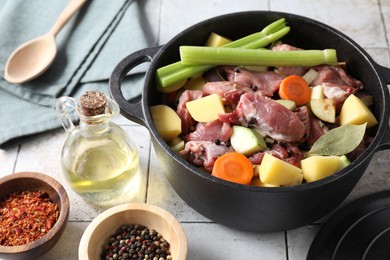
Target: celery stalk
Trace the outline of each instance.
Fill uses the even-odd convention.
[[[273,42],[281,38],[289,32],[290,28],[287,26],[284,18],[282,18],[265,27],[263,30],[231,42],[219,48],[244,48],[251,49],[260,48],[264,47]],[[185,79],[189,78],[194,75],[202,73],[216,66],[213,65],[185,65],[180,61],[159,68],[156,72],[156,76],[157,84],[162,87],[166,87],[170,85]]]
[[[285,51],[277,51],[265,49],[256,49],[225,48],[211,47],[189,46],[180,46],[180,53],[182,64],[195,65],[195,64],[218,65],[231,65],[254,66],[314,66],[323,64],[332,65],[338,65],[336,50],[332,49],[318,50],[307,50]]]

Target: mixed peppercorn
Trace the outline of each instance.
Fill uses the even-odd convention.
[[[103,260],[126,259],[146,259],[155,260],[172,259],[170,251],[170,245],[157,231],[138,224],[122,225],[109,239],[108,243],[105,246],[101,258]]]
[[[8,197],[0,199],[0,245],[5,246],[14,246],[23,245],[36,240],[47,234],[57,221],[59,214],[58,205],[52,202],[49,197],[48,194],[43,191],[23,191],[11,193]]]

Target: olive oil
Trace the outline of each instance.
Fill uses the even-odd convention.
[[[83,197],[89,200],[93,200],[97,201],[108,200],[126,192],[131,187],[131,183],[137,173],[138,167],[138,155],[136,150],[132,151],[128,148],[118,149],[117,143],[104,141],[104,144],[89,144],[85,151],[79,153],[73,161],[73,165],[69,167],[63,165],[69,184],[74,191]]]
[[[119,113],[119,107],[114,100],[107,97],[102,92],[92,91],[83,95],[79,100],[69,97],[63,97],[58,100],[56,106],[57,112],[65,129],[68,133],[68,137],[65,142],[62,151],[61,161],[64,175],[72,189],[81,196],[88,200],[99,202],[106,201],[125,193],[134,188],[134,182],[137,178],[139,161],[138,157],[138,153],[131,139],[121,127],[110,121],[115,115]],[[74,117],[70,113],[75,111],[81,123],[77,126],[73,125]]]

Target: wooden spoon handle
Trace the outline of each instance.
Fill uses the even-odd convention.
[[[53,26],[49,32],[55,36],[62,28],[74,14],[74,13],[80,9],[87,0],[71,0],[69,3],[62,12]]]

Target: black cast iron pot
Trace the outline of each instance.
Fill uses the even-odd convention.
[[[206,217],[218,223],[238,229],[259,232],[276,232],[295,228],[311,223],[329,213],[339,205],[353,189],[367,167],[374,153],[390,147],[389,122],[389,92],[386,85],[390,79],[390,70],[375,63],[372,59],[359,45],[342,33],[322,23],[303,17],[286,13],[263,11],[250,11],[219,16],[196,24],[179,34],[162,47],[144,49],[130,55],[121,61],[113,71],[110,81],[110,90],[113,97],[119,104],[122,114],[129,119],[145,126],[150,130],[155,150],[167,177],[173,188],[187,204]],[[156,91],[155,71],[160,67],[179,60],[179,45],[203,45],[211,32],[215,32],[232,39],[236,39],[258,31],[278,18],[285,18],[291,27],[289,34],[283,38],[284,42],[306,49],[315,49],[336,48],[340,61],[347,61],[347,72],[364,83],[365,91],[374,96],[373,111],[379,122],[373,142],[352,164],[335,174],[319,181],[291,187],[269,188],[239,185],[216,178],[188,163],[172,151],[159,135],[153,124],[149,108],[150,106],[162,103],[162,94]],[[131,103],[124,99],[121,89],[121,83],[128,71],[142,62],[151,62],[147,72],[141,99],[138,103]]]

